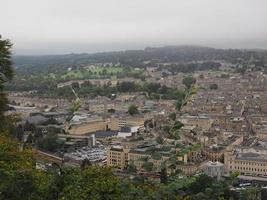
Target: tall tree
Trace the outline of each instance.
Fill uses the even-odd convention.
[[[4,113],[7,108],[7,104],[8,102],[5,91],[4,90],[4,83],[12,79],[13,75],[12,63],[11,58],[11,49],[12,45],[10,41],[6,39],[2,39],[1,34],[0,36],[0,121],[4,123],[0,123],[0,131],[4,129],[4,124],[5,126],[4,117]]]

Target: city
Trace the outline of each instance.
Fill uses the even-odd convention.
[[[79,41],[71,43],[56,43],[54,47],[49,42],[56,40],[57,32],[53,40],[49,36],[50,29],[45,34],[46,46],[35,38],[21,38],[6,31],[9,27],[0,35],[0,200],[90,200],[136,199],[197,200],[267,200],[267,47],[257,46],[259,40],[264,46],[265,36],[254,41],[256,46],[250,47],[248,42],[242,42],[242,33],[231,31],[240,39],[224,48],[220,42],[213,43],[220,34],[211,28],[207,31],[196,33],[189,41],[183,34],[187,35],[189,29],[184,28],[184,33],[180,31],[182,42],[166,37],[163,32],[149,34],[145,31],[148,26],[153,30],[153,21],[144,10],[145,15],[139,15],[146,27],[138,20],[134,22],[145,30],[138,30],[143,37],[154,35],[157,41],[164,39],[163,45],[139,38],[135,34],[129,35],[130,47],[125,43],[121,31],[124,24],[126,35],[128,30],[125,24],[133,22],[134,17],[125,16],[126,22],[109,28],[110,34],[102,37],[98,32],[101,26],[95,26],[96,36],[85,38],[99,43],[92,51],[78,45]],[[93,18],[99,24],[106,21],[97,15],[105,11],[92,11],[93,15],[86,12],[73,14],[67,13],[71,24],[78,29],[75,20],[79,18],[79,23],[84,25]],[[233,3],[233,7],[255,5],[251,9],[255,15],[264,18],[264,14],[259,14],[264,6],[256,5],[247,0],[246,3]],[[197,14],[203,15],[203,26],[214,25],[203,12],[194,7],[202,3],[191,3]],[[132,16],[140,11],[128,9],[135,3],[120,3],[116,9],[123,8]],[[159,16],[150,10],[151,6],[158,10],[161,3],[143,3],[153,17]],[[71,0],[66,8],[83,11],[88,4],[84,8]],[[220,11],[208,0],[203,5],[211,5],[216,11],[210,11],[209,15],[214,14],[221,20]],[[164,27],[171,18],[164,16],[158,18],[157,25]],[[60,8],[58,15],[52,15],[64,25],[59,15],[67,11],[56,3],[51,7]],[[40,13],[42,25],[56,25],[42,20],[52,17],[45,13]],[[228,27],[232,8],[228,7],[229,13],[221,27]],[[186,13],[180,12],[187,24],[191,22]],[[171,5],[179,5],[171,1],[165,14],[173,11]],[[183,0],[178,0],[186,11],[189,6]],[[212,39],[209,40],[200,37],[203,32]],[[71,39],[75,34],[66,32],[66,38]],[[110,17],[112,22],[122,21],[118,14],[118,19]],[[265,30],[259,30],[252,38],[259,36]],[[48,4],[42,2],[44,9],[51,10]],[[243,11],[239,11],[238,16],[243,21]],[[140,44],[133,45],[136,38],[140,39]],[[107,38],[105,47],[101,43],[103,38]],[[228,34],[222,31],[221,35],[228,39]],[[179,22],[177,13],[171,16]],[[190,40],[197,45],[182,45],[186,43],[191,44]],[[79,34],[74,37],[82,39],[83,35]],[[198,42],[198,37],[207,43]],[[116,37],[121,37],[121,41],[117,42]],[[118,50],[115,45],[123,45]],[[15,24],[14,18],[10,18],[11,22]],[[254,18],[260,25],[262,21]],[[247,27],[239,24],[241,29]],[[92,0],[92,4],[99,5]]]

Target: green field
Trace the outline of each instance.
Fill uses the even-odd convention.
[[[99,78],[103,76],[114,76],[118,74],[118,73],[122,73],[124,70],[124,68],[122,67],[94,67],[91,66],[87,68],[82,70],[74,70],[70,71],[60,77],[65,78],[78,78],[76,79],[85,78],[93,77],[95,78]]]
[[[109,74],[115,74],[123,72],[124,68],[123,70],[123,67],[106,67],[108,68],[100,67],[91,67],[88,69],[86,70],[93,72],[91,73],[95,73],[99,74],[103,73],[104,70],[106,70],[106,73]]]

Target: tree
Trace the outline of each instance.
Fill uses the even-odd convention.
[[[204,75],[202,74],[200,74],[199,77],[200,79],[204,79]]]
[[[218,85],[214,83],[215,84],[212,84],[208,87],[210,87],[210,90],[217,90],[218,89]]]
[[[175,121],[174,125],[172,129],[178,130],[185,125],[179,121]]]
[[[136,173],[137,170],[136,167],[133,162],[130,162],[127,168],[128,173]]]
[[[74,100],[70,109],[70,112],[73,113],[79,110],[81,106],[81,102],[79,100],[75,100],[75,102]]]
[[[182,107],[183,104],[182,101],[178,100],[175,102],[175,107],[177,111],[180,111]]]
[[[65,169],[64,176],[62,177],[63,181],[63,189],[59,199],[71,200],[76,199],[82,200],[93,199],[120,199],[121,192],[119,188],[119,180],[112,172],[110,168],[107,167],[91,166],[86,168],[82,171],[78,168],[69,168]]]
[[[159,144],[163,144],[164,140],[161,136],[159,136],[156,138],[156,142]]]
[[[128,113],[131,115],[139,114],[138,107],[135,105],[130,105],[128,108]]]
[[[191,184],[188,189],[192,192],[194,193],[198,193],[204,191],[206,188],[211,187],[212,187],[212,178],[205,175],[201,175],[197,177],[196,181]]]
[[[6,94],[4,91],[4,83],[12,79],[13,75],[13,70],[11,66],[12,65],[11,56],[11,49],[12,45],[10,41],[6,39],[2,39],[1,34],[0,36],[0,122],[1,120],[0,127],[0,131],[4,129],[5,124],[4,119],[5,121],[4,114],[5,110],[7,109],[7,105],[8,101],[6,95]]]
[[[24,187],[29,187],[29,182],[28,175],[24,174],[27,172],[31,172],[35,164],[34,154],[30,148],[20,149],[21,144],[12,138],[8,137],[4,132],[0,132],[0,181],[0,199],[25,199],[23,195],[25,195],[25,190],[30,191]],[[28,183],[25,185],[18,185],[19,179],[21,180],[22,177]],[[16,198],[15,195],[21,195],[19,198]]]
[[[144,122],[144,126],[147,128],[151,128],[151,130],[154,126],[153,123],[151,119],[148,120],[147,120]]]
[[[83,160],[80,167],[81,167],[82,171],[83,170],[89,166],[93,165],[92,164],[88,158],[87,158]]]
[[[182,83],[187,87],[185,88],[190,89],[192,85],[194,85],[196,83],[196,79],[192,76],[186,76],[182,81]]]
[[[168,134],[171,129],[171,127],[167,125],[165,125],[164,127],[163,125],[163,130],[165,134]]]
[[[43,149],[49,151],[55,151],[59,146],[58,142],[57,141],[58,137],[57,134],[53,133],[48,133],[43,139],[40,143],[39,146]]]
[[[154,166],[152,162],[147,162],[147,161],[143,164],[142,168],[143,167],[145,171],[150,172],[153,170],[153,166]]]
[[[33,143],[33,137],[31,132],[28,136],[26,143],[31,144]]]
[[[164,184],[167,184],[168,179],[167,178],[167,171],[166,167],[162,167],[160,173],[160,182]]]
[[[174,121],[176,120],[176,114],[177,113],[173,112],[169,114],[169,118]]]

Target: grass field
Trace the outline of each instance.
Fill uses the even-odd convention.
[[[114,76],[119,73],[122,73],[124,69],[123,67],[106,67],[108,68],[100,67],[95,67],[89,66],[91,67],[84,69],[86,70],[76,70],[68,71],[66,74],[62,75],[62,78],[68,78],[66,77],[75,78],[80,78],[95,77],[97,78],[102,76],[105,75],[109,75]]]
[[[106,73],[109,74],[115,74],[123,72],[123,68],[121,67],[110,67],[106,68],[100,67],[92,67],[88,69],[88,71],[92,71],[90,72],[99,74],[103,73],[104,70],[106,70]]]

